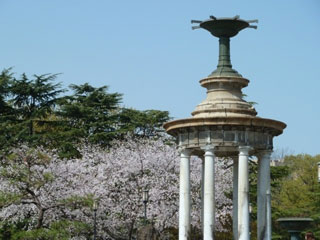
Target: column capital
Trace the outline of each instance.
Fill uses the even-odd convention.
[[[206,145],[200,148],[205,151],[204,157],[205,156],[214,156],[214,153],[216,149],[215,150],[216,146],[217,145]]]
[[[185,147],[180,147],[179,146],[178,151],[180,155],[181,156],[186,157],[190,157],[192,150],[193,149],[183,148]]]
[[[239,146],[239,155],[246,156],[250,155],[249,154],[249,151],[253,149],[251,146]]]
[[[260,151],[255,155],[259,158],[259,159],[265,157],[266,157],[270,158],[273,151],[271,150],[262,150]]]
[[[205,151],[214,151],[216,149],[216,145],[208,144],[209,145],[202,146],[201,149]]]

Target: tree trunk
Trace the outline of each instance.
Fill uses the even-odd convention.
[[[133,220],[130,225],[129,238],[129,240],[131,240],[132,239],[132,235],[135,221]]]
[[[37,229],[41,228],[43,223],[44,211],[42,207],[40,207],[39,210],[38,220],[37,222],[36,229]]]
[[[29,127],[29,133],[31,137],[33,134],[33,120],[30,120]]]
[[[154,225],[150,224],[145,226],[144,226],[138,230],[137,235],[137,240],[157,240],[159,239],[159,235],[156,230],[153,226]]]

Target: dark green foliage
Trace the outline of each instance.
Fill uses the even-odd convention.
[[[88,239],[92,234],[92,226],[86,224],[81,222],[75,221],[62,220],[54,222],[48,227],[44,228],[40,228],[29,230],[27,230],[28,221],[26,219],[24,222],[20,222],[16,224],[10,224],[3,221],[0,225],[0,239],[5,240],[10,240],[8,239],[15,240],[68,240],[72,237],[81,236],[86,236]]]
[[[60,143],[64,143],[61,148],[61,156],[68,157],[69,155],[74,156],[77,152],[74,146],[75,140],[80,140],[85,139],[92,143],[107,146],[114,138],[121,138],[129,133],[138,136],[155,136],[161,132],[162,124],[168,120],[169,116],[168,112],[155,110],[140,111],[132,109],[122,108],[119,105],[122,99],[122,95],[118,93],[107,93],[108,86],[104,86],[96,88],[86,83],[82,85],[71,85],[70,88],[74,91],[73,95],[62,98],[59,102],[60,109],[57,113],[58,116],[65,120],[64,131],[57,132],[56,137],[61,139]]]
[[[107,147],[114,138],[122,138],[128,134],[138,137],[152,137],[162,135],[163,131],[162,127],[163,123],[169,120],[169,113],[165,111],[151,110],[141,111],[119,107],[123,96],[118,93],[107,93],[107,86],[95,88],[87,83],[82,85],[71,85],[72,95],[61,96],[64,91],[59,83],[54,83],[58,75],[54,74],[35,75],[29,79],[26,74],[22,74],[20,78],[15,78],[10,69],[4,69],[0,75],[0,155],[1,165],[4,167],[10,163],[19,171],[17,175],[12,176],[2,168],[1,175],[12,180],[12,185],[15,186],[22,181],[27,188],[23,187],[20,193],[0,192],[0,208],[16,202],[23,201],[34,188],[40,188],[45,184],[49,183],[52,176],[44,174],[30,179],[31,169],[25,168],[25,162],[17,162],[17,156],[10,154],[12,148],[23,145],[34,146],[42,146],[57,149],[61,158],[81,157],[77,149],[78,143],[89,142]],[[85,236],[89,239],[92,235],[92,226],[74,221],[69,222],[63,219],[48,226],[43,226],[43,219],[39,218],[35,223],[27,220],[13,224],[6,222],[0,222],[0,239],[68,239],[72,236]],[[92,198],[80,198],[74,195],[74,198],[66,199],[59,204],[67,208],[90,207]],[[45,162],[32,162],[32,164],[45,164],[46,156],[38,156],[37,160]],[[15,161],[11,162],[10,158]]]
[[[12,239],[12,236],[22,231],[23,231],[27,230],[29,225],[29,221],[28,219],[24,219],[23,221],[18,222],[14,224],[6,222],[0,222],[0,239],[3,240],[7,240]]]
[[[107,93],[108,87],[104,86],[96,88],[87,83],[80,85],[70,85],[71,90],[73,91],[72,95],[60,96],[65,90],[61,88],[61,83],[53,83],[58,75],[54,74],[33,75],[33,79],[29,79],[26,74],[22,74],[19,79],[15,78],[10,69],[4,69],[0,75],[0,143],[1,147],[0,151],[6,151],[11,147],[15,146],[22,143],[32,146],[37,146],[41,145],[51,148],[59,149],[59,156],[65,158],[76,157],[80,157],[77,147],[78,143],[85,141],[104,146],[108,146],[113,139],[117,138],[121,138],[129,133],[136,136],[155,136],[163,132],[162,126],[164,122],[169,121],[169,113],[165,111],[152,110],[140,111],[132,109],[122,108],[120,106],[122,95],[118,93]]]
[[[5,69],[1,72],[0,77],[0,117],[8,115],[11,111],[12,110],[11,107],[6,100],[10,93],[9,87],[13,77],[12,75],[13,75],[10,71],[12,70],[10,69]]]
[[[12,82],[13,78],[13,74],[11,73],[11,69],[5,69],[1,72],[0,77],[0,144],[3,148],[5,146],[12,141],[12,133],[14,128],[13,125],[15,118],[12,106],[10,105],[8,101],[7,101],[10,94],[10,86]]]
[[[58,74],[33,75],[34,79],[30,80],[26,75],[27,74],[22,74],[21,79],[13,79],[12,83],[10,87],[10,94],[12,97],[8,102],[13,106],[16,118],[16,121],[21,121],[28,126],[29,136],[31,141],[34,140],[32,136],[34,135],[34,124],[44,119],[50,115],[53,111],[58,99],[59,94],[65,91],[60,89],[61,85],[52,83],[56,78]]]
[[[30,79],[23,73],[20,79],[15,78],[8,68],[2,71],[0,78],[0,103],[2,107],[0,114],[1,119],[0,128],[0,143],[3,150],[20,143],[23,142],[37,145],[41,139],[41,135],[39,135],[35,127],[38,123],[44,120],[52,114],[56,105],[59,95],[64,92],[59,83],[57,84],[53,83],[57,76],[57,74],[34,75],[32,80]]]
[[[53,74],[33,75],[34,79],[30,80],[26,75],[27,74],[22,74],[21,79],[13,79],[10,88],[10,94],[12,97],[9,102],[14,106],[18,119],[26,120],[42,119],[48,116],[52,112],[55,105],[57,101],[59,94],[65,91],[61,88],[61,83],[55,84],[51,83],[57,78],[57,74]]]
[[[121,110],[120,116],[120,120],[121,126],[120,128],[122,132],[131,132],[135,135],[146,137],[155,136],[163,132],[162,125],[166,122],[170,120],[169,114],[167,111],[151,110],[141,111],[126,108]]]
[[[320,238],[320,185],[317,180],[317,163],[320,162],[320,155],[312,156],[305,154],[286,156],[283,163],[286,167],[289,174],[278,184],[278,191],[274,192],[272,205],[273,209],[273,220],[282,217],[309,217],[314,219],[314,226],[306,230],[315,233],[316,239]],[[276,222],[274,224],[274,231],[280,235],[285,232],[280,228]],[[286,238],[278,238],[282,240]]]
[[[285,217],[310,217],[316,220],[312,228],[306,230],[314,233],[316,237],[320,237],[319,225],[320,223],[320,185],[317,181],[317,162],[320,162],[320,155],[315,156],[313,157],[309,155],[293,155],[289,156],[286,156],[283,162],[277,166],[271,166],[271,180],[272,202],[272,230],[273,232],[272,239],[284,240],[289,238],[288,233],[278,225],[276,221],[278,218]],[[252,240],[256,239],[256,228],[257,206],[257,164],[254,162],[250,162],[250,175],[249,179],[250,185],[250,203],[252,204],[251,225]]]
[[[107,86],[96,88],[93,87],[87,83],[80,85],[71,85],[70,88],[74,91],[73,95],[64,97],[60,102],[60,108],[59,115],[65,119],[69,129],[68,133],[71,137],[73,136],[87,138],[92,142],[104,145],[108,144],[111,140],[115,138],[117,134],[117,127],[118,114],[117,109],[119,108],[119,104],[121,100],[121,94],[117,93],[107,93]]]
[[[256,239],[257,231],[257,179],[258,167],[256,162],[254,161],[250,161],[249,164],[250,168],[249,177],[249,185],[250,183],[249,192],[249,197],[252,211],[250,215],[250,219],[251,231],[252,240]],[[272,195],[276,194],[277,192],[281,191],[281,187],[280,187],[283,180],[284,179],[288,176],[289,172],[289,168],[286,166],[271,166],[270,168],[271,180],[271,189]],[[276,216],[278,213],[272,209],[272,218],[273,222],[272,225],[274,226],[276,223]],[[273,233],[274,236],[277,233]],[[282,233],[281,229],[278,232],[280,231]],[[274,207],[273,204],[272,207]]]

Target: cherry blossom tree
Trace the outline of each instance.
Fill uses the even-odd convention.
[[[175,145],[165,139],[128,138],[121,141],[114,141],[111,148],[106,150],[96,146],[83,144],[78,150],[82,154],[82,159],[60,159],[54,151],[42,149],[30,149],[24,146],[14,151],[6,157],[2,157],[0,181],[0,220],[16,224],[22,221],[26,222],[23,228],[24,234],[33,233],[35,237],[41,234],[62,234],[59,239],[72,239],[85,239],[92,234],[93,216],[93,202],[97,201],[99,205],[97,212],[97,222],[98,236],[102,239],[131,239],[143,221],[143,211],[142,192],[144,188],[149,188],[148,219],[153,222],[156,228],[160,231],[170,228],[177,228],[178,220],[179,178],[179,154]],[[230,192],[231,180],[231,169],[224,167],[230,164],[228,160],[218,159],[216,166],[216,181],[217,231],[223,231],[223,222],[225,218],[231,212],[231,202],[225,193]],[[200,229],[201,223],[201,189],[200,185],[201,175],[201,159],[194,157],[191,160],[191,185],[193,205],[192,214],[192,225]],[[53,231],[59,228],[65,228],[65,231]]]

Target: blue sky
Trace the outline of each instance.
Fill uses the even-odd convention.
[[[276,138],[275,148],[286,148],[295,153],[303,153],[316,154],[320,153],[320,109],[319,105],[320,73],[320,2],[316,0],[290,0],[247,1],[175,0],[150,1],[144,0],[129,1],[93,0],[56,0],[52,1],[36,0],[23,1],[13,0],[0,0],[0,25],[1,33],[0,68],[14,67],[14,71],[19,74],[63,73],[58,80],[66,86],[88,82],[95,86],[109,85],[111,92],[119,92],[124,94],[122,105],[142,110],[149,109],[168,110],[174,118],[187,118],[194,109],[205,97],[205,90],[197,82],[208,75],[216,68],[218,55],[218,40],[203,30],[191,31],[190,19],[205,20],[210,15],[221,17],[231,17],[239,14],[244,19],[259,19],[258,30],[245,29],[236,37],[231,40],[231,54],[233,67],[251,82],[243,92],[248,95],[248,100],[258,102],[256,107],[259,116],[279,120],[289,124],[283,135]]]

